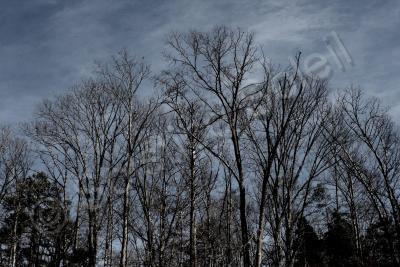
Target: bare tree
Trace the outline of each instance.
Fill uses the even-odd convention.
[[[191,32],[187,34],[171,34],[168,43],[173,52],[168,58],[175,63],[186,85],[197,98],[205,104],[211,115],[211,121],[221,120],[226,123],[230,133],[229,137],[234,157],[234,165],[232,166],[216,153],[212,153],[230,169],[238,184],[240,195],[240,213],[242,244],[243,262],[244,266],[250,266],[250,239],[246,208],[247,204],[246,181],[243,150],[243,128],[240,122],[243,111],[248,107],[251,96],[256,94],[254,84],[250,82],[250,72],[258,61],[253,35],[245,33],[240,30],[231,30],[225,27],[218,27],[209,33]]]
[[[280,265],[280,260],[285,259],[285,266],[292,266],[296,250],[293,243],[295,229],[298,219],[305,215],[305,210],[309,204],[313,186],[315,185],[315,179],[330,166],[326,162],[330,148],[330,142],[324,139],[324,125],[329,113],[327,102],[327,87],[324,81],[303,76],[299,72],[299,56],[297,66],[293,69],[289,69],[283,76],[279,77],[271,72],[265,76],[277,78],[265,83],[263,97],[253,112],[256,113],[256,118],[250,125],[247,134],[252,145],[252,157],[257,175],[261,180],[261,187],[259,199],[259,215],[257,237],[257,248],[255,260],[255,266],[261,266],[262,262],[263,243],[266,237],[264,233],[266,218],[273,234],[270,238],[274,241],[275,260],[274,264]]]
[[[398,133],[396,132],[394,124],[376,99],[364,99],[360,90],[351,89],[345,92],[339,99],[340,106],[344,114],[344,123],[354,141],[352,146],[347,146],[341,145],[341,150],[342,158],[352,173],[364,187],[365,192],[368,197],[378,216],[378,220],[385,221],[390,218],[394,219],[395,229],[398,237],[400,232],[399,223],[399,207],[398,182],[400,161],[399,138]],[[398,246],[394,244],[393,237],[387,235],[389,240],[392,245],[393,254],[396,262],[399,262],[399,255]]]
[[[85,209],[88,220],[88,234],[87,238],[89,258],[89,265],[93,267],[96,263],[99,225],[100,220],[99,211],[106,195],[108,182],[114,178],[109,176],[114,174],[120,160],[115,158],[115,153],[119,152],[115,140],[121,133],[121,127],[120,104],[112,94],[104,82],[90,81],[82,84],[81,88],[75,88],[72,92],[53,101],[45,101],[38,110],[36,122],[30,127],[30,135],[47,150],[49,155],[61,155],[62,160],[57,160],[56,164],[60,164],[74,179],[75,186],[79,189],[79,200],[82,195],[86,205]],[[77,223],[81,218],[82,202],[78,201],[76,217]]]
[[[16,179],[26,177],[32,163],[30,158],[28,146],[27,142],[23,139],[15,135],[9,127],[1,127],[0,130],[0,184],[0,204],[7,193],[13,186]]]
[[[0,128],[0,183],[1,181],[0,190],[0,203],[2,203],[3,199],[10,191],[15,191],[17,195],[19,193],[18,184],[26,178],[31,167],[32,161],[30,156],[27,142],[23,139],[15,136],[11,129],[6,127]],[[16,216],[12,224],[11,249],[8,265],[14,267],[17,263],[18,248],[21,241],[17,232],[17,228],[20,223],[18,215],[21,208],[22,208],[18,200],[15,212]]]
[[[123,128],[123,132],[122,136],[126,147],[125,153],[127,155],[122,164],[126,170],[122,173],[124,182],[123,212],[122,217],[122,237],[120,267],[127,266],[128,230],[129,206],[130,192],[132,180],[136,169],[141,166],[135,166],[135,154],[140,144],[151,129],[152,115],[159,105],[157,101],[152,101],[147,104],[142,104],[138,99],[136,94],[144,81],[149,78],[150,71],[148,66],[141,62],[129,57],[126,51],[122,51],[117,58],[114,58],[112,66],[103,66],[101,73],[108,85],[113,91],[121,105],[122,111],[122,119],[121,124]]]
[[[253,34],[218,26],[208,32],[173,33],[168,37],[167,68],[155,80],[162,94],[152,93],[149,98],[141,91],[152,82],[149,66],[141,59],[131,58],[125,50],[109,61],[98,65],[92,78],[82,82],[62,95],[44,101],[38,106],[35,119],[24,127],[33,147],[8,128],[0,128],[0,208],[3,212],[0,227],[0,265],[117,266],[321,266],[339,261],[358,266],[397,266],[400,262],[400,206],[399,202],[400,146],[399,130],[377,99],[366,99],[359,90],[350,89],[342,93],[332,102],[327,81],[301,72],[301,59],[299,54],[294,65],[279,73],[255,45]],[[34,227],[39,221],[35,200],[44,196],[53,196],[64,212],[65,220],[55,233],[48,233]],[[39,173],[28,177],[33,161]]]

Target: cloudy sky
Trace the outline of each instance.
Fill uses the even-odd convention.
[[[274,64],[284,66],[288,64],[288,57],[301,50],[304,57],[317,54],[325,56],[332,70],[331,83],[332,88],[342,88],[350,86],[360,86],[369,94],[379,97],[388,106],[396,121],[400,122],[400,1],[360,0],[327,1],[305,0],[294,1],[278,0],[205,0],[201,1],[189,0],[146,0],[140,1],[80,0],[0,0],[0,123],[13,124],[30,118],[35,106],[41,99],[61,93],[91,74],[94,60],[105,60],[124,47],[133,55],[144,58],[152,67],[154,74],[164,68],[161,53],[165,47],[165,36],[171,31],[186,31],[191,29],[206,30],[216,25],[227,25],[255,32],[257,41]],[[332,37],[332,32],[337,34],[351,58],[352,65],[339,56],[335,58],[328,48],[324,39]],[[343,63],[344,71],[339,68],[337,58]],[[336,49],[338,45],[333,42],[332,46]]]

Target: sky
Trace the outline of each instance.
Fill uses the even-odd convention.
[[[165,49],[166,36],[172,31],[209,30],[218,25],[226,25],[255,33],[257,42],[274,65],[285,66],[289,64],[289,57],[301,51],[304,59],[311,59],[316,56],[325,59],[330,68],[330,86],[334,89],[352,86],[359,87],[368,95],[379,97],[388,107],[396,122],[400,122],[400,1],[348,0],[329,1],[303,0],[294,1],[284,0],[155,0],[138,1],[132,0],[0,0],[0,124],[16,124],[31,119],[34,109],[42,99],[61,94],[92,74],[95,61],[105,61],[122,49],[127,49],[131,55],[145,59],[155,74],[166,67],[162,54]],[[336,53],[329,51],[330,46]],[[326,40],[331,40],[329,47]]]

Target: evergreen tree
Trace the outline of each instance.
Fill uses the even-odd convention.
[[[298,222],[296,233],[296,239],[295,243],[297,247],[298,253],[297,251],[295,266],[321,266],[322,262],[321,247],[322,242],[321,241],[316,233],[313,228],[305,217],[301,217]]]
[[[351,225],[341,212],[336,211],[332,213],[331,221],[328,224],[328,230],[325,234],[324,240],[325,248],[325,260],[329,266],[360,266],[357,262],[356,252]]]
[[[2,255],[1,262],[8,262],[14,252],[17,259],[17,266],[58,266],[62,261],[66,261],[65,256],[70,242],[68,233],[71,226],[61,199],[60,190],[56,185],[51,183],[45,173],[39,173],[17,182],[14,191],[9,193],[6,197],[3,204],[4,222],[0,229],[0,243],[5,245]]]
[[[368,267],[369,266],[379,266],[383,267],[396,266],[394,257],[395,253],[395,245],[396,233],[393,222],[390,218],[385,220],[381,220],[375,223],[372,223],[368,228],[365,237],[364,243],[365,247],[364,250],[366,253],[365,257],[366,257]]]

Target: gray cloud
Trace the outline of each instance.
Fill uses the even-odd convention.
[[[391,112],[396,116],[400,115],[400,93],[399,88],[400,53],[398,28],[400,24],[400,3],[396,1],[318,1],[314,0],[290,1],[240,0],[200,1],[176,0],[164,1],[158,0],[154,1],[64,0],[40,0],[36,1],[3,1],[0,5],[0,116],[0,122],[7,123],[19,122],[29,118],[36,104],[44,97],[50,97],[67,89],[89,74],[93,66],[93,61],[105,59],[122,48],[126,48],[134,55],[143,56],[152,66],[155,73],[164,67],[161,54],[166,34],[172,30],[183,31],[190,29],[206,30],[218,24],[227,24],[256,32],[258,41],[263,47],[267,55],[277,64],[286,65],[288,56],[299,50],[303,51],[303,55],[318,53],[330,56],[323,39],[332,31],[337,32],[354,60],[354,66],[342,72],[333,65],[332,87],[345,87],[351,85],[359,85],[369,93],[380,97],[384,102],[392,107]]]

